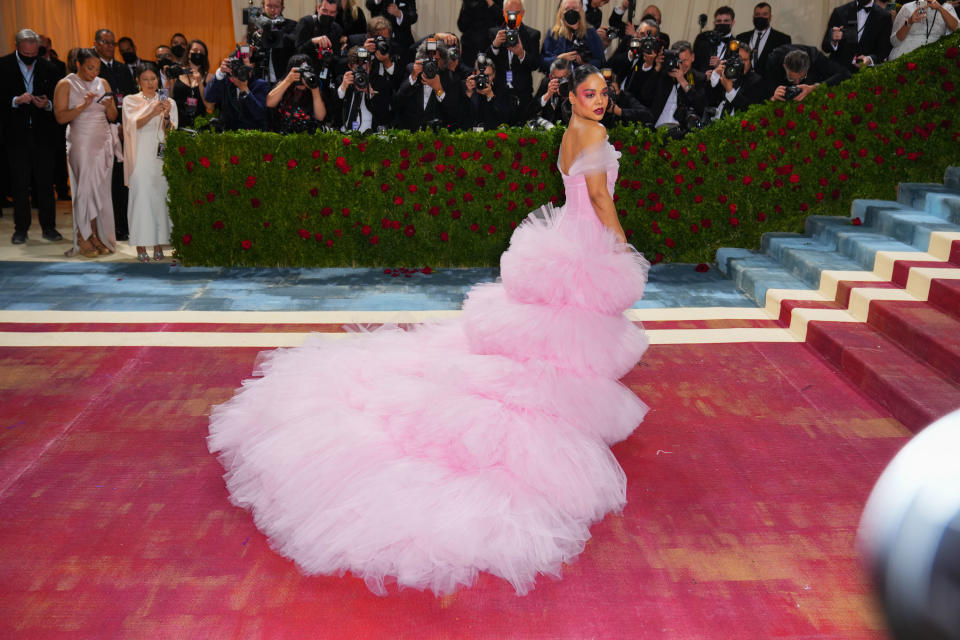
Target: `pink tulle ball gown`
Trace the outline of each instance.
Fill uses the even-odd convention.
[[[643,295],[649,263],[602,225],[591,206],[584,175],[605,172],[611,195],[616,182],[619,154],[605,141],[583,151],[563,178],[568,201],[561,209],[539,209],[517,228],[501,261],[501,280],[472,288],[459,318],[406,331],[390,327],[337,340],[314,334],[302,346],[262,353],[255,373],[229,401],[212,409],[208,442],[226,469],[225,479],[233,503],[249,510],[276,552],[293,560],[306,574],[355,574],[380,595],[390,583],[444,594],[473,583],[481,570],[504,578],[522,595],[532,589],[538,574],[560,575],[562,566],[583,551],[591,524],[626,505],[626,476],[608,446],[627,437],[642,420],[648,407],[618,380],[636,364],[648,345],[645,333],[622,313]]]

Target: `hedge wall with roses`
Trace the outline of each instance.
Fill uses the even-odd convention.
[[[546,131],[523,129],[446,133],[394,131],[361,137],[332,133],[283,136],[261,132],[170,134],[165,161],[175,250],[186,265],[439,267],[496,265],[512,231],[529,212],[548,202],[562,203],[563,187],[555,162],[563,130]],[[847,215],[853,198],[893,198],[898,181],[939,181],[947,164],[960,164],[960,33],[917,51],[910,57],[865,70],[836,88],[821,87],[801,103],[765,103],[675,141],[643,128],[617,128],[609,136],[623,156],[615,201],[629,240],[653,261],[709,262],[721,246],[756,247],[766,231],[800,231],[809,214]]]

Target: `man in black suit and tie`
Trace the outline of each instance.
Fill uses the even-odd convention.
[[[680,137],[688,131],[688,124],[691,119],[701,117],[706,106],[707,81],[705,75],[693,68],[695,57],[692,45],[686,41],[676,41],[670,51],[674,52],[677,66],[668,69],[665,61],[657,61],[656,72],[647,78],[641,94],[655,121],[655,128],[663,130],[673,137]],[[665,53],[664,60],[669,57]]]
[[[60,135],[60,140],[56,154],[54,172],[54,183],[57,199],[67,201],[71,200],[68,177],[65,142],[66,125],[59,125]],[[39,57],[43,58],[55,66],[57,70],[57,78],[61,79],[67,75],[66,64],[56,57],[56,53],[52,48],[52,40],[47,36],[40,34],[40,42]]]
[[[263,79],[272,87],[285,77],[287,64],[291,56],[296,53],[296,35],[297,21],[283,17],[284,0],[262,0],[262,11],[264,16],[270,19],[271,23],[265,27],[258,29],[256,25],[248,25],[248,32],[247,41],[257,48],[255,60],[262,60]]]
[[[377,50],[371,39],[372,51],[364,45],[353,45],[347,55],[348,69],[340,80],[335,96],[332,112],[332,120],[342,131],[364,133],[389,124],[389,110],[393,92],[391,74],[399,75],[389,54],[383,54]],[[358,73],[365,74],[367,79],[362,87],[358,87],[356,81]],[[384,69],[383,73],[379,72],[380,67]]]
[[[693,52],[695,59],[693,67],[696,71],[703,73],[715,67],[725,56],[732,38],[735,21],[735,12],[730,6],[721,6],[714,12],[714,27],[712,31],[701,32],[693,42]]]
[[[821,48],[832,60],[849,67],[853,72],[864,66],[873,66],[886,60],[892,48],[891,40],[892,24],[890,13],[876,5],[872,0],[855,0],[835,8],[830,17],[822,43]]]
[[[441,42],[431,38],[426,40],[416,52],[416,61],[410,65],[407,75],[400,87],[394,95],[394,127],[413,130],[434,126],[448,128],[455,128],[461,121],[460,105],[458,99],[461,92],[461,81],[448,70],[449,58],[446,46]],[[435,75],[425,69],[427,61],[435,63],[438,70]]]
[[[54,117],[52,99],[58,78],[56,68],[48,61],[39,57],[39,35],[30,29],[23,29],[16,34],[16,52],[0,58],[0,109],[6,156],[12,181],[15,230],[11,239],[13,244],[25,244],[32,219],[30,197],[31,185],[38,205],[38,215],[43,237],[51,241],[63,240],[56,228],[53,170],[56,150],[60,141],[59,128]]]
[[[418,19],[416,0],[366,0],[366,7],[372,17],[383,16],[390,21],[393,34],[404,53],[415,43],[412,32],[412,27]],[[403,66],[407,61],[400,61]]]
[[[119,113],[118,119],[122,119],[122,104],[124,96],[135,94],[138,89],[127,65],[114,59],[114,53],[117,45],[114,33],[108,29],[99,29],[95,35],[94,48],[101,60],[99,76],[105,79],[112,89]],[[114,160],[111,190],[117,240],[126,240],[129,234],[127,216],[128,195],[129,191],[124,182],[122,161]],[[122,141],[122,126],[120,130]]]
[[[493,62],[496,72],[493,90],[497,96],[504,97],[513,104],[513,118],[509,124],[523,125],[524,117],[529,111],[533,95],[533,74],[540,66],[540,32],[521,23],[525,13],[522,0],[504,0],[504,25],[489,30],[490,47],[486,54]],[[515,41],[509,41],[508,36],[515,36]]]
[[[781,46],[772,51],[763,74],[767,95],[773,100],[790,100],[800,102],[820,84],[824,83],[828,86],[833,86],[851,77],[851,73],[847,67],[829,59],[813,46],[792,44]],[[786,94],[787,87],[792,87],[791,92]]]
[[[783,45],[792,43],[792,37],[771,27],[772,12],[770,4],[766,2],[760,2],[755,7],[753,17],[754,29],[737,35],[736,39],[750,47],[752,51],[751,65],[754,70],[762,70],[766,68],[766,63],[771,52],[776,48]]]

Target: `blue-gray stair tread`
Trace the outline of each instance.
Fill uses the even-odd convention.
[[[786,271],[783,266],[767,255],[754,252],[749,254],[729,258],[728,262],[729,274],[735,284],[759,305],[765,305],[766,290],[771,288],[784,289],[813,289],[810,284]]]

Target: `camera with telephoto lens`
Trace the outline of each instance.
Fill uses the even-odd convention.
[[[801,87],[793,85],[789,85],[784,87],[784,101],[793,101],[800,95],[802,91]]]
[[[354,86],[359,90],[364,90],[370,83],[369,75],[366,68],[366,64],[369,60],[369,53],[366,49],[358,48],[356,52],[358,63],[357,67],[353,69],[354,79]]]
[[[298,69],[300,73],[300,78],[305,86],[311,89],[319,88],[320,86],[321,80],[310,64],[305,61]]]
[[[679,52],[675,50],[672,49],[664,51],[663,55],[662,68],[664,72],[668,74],[673,71],[680,68]]]
[[[376,51],[382,55],[386,55],[390,53],[390,45],[389,40],[382,36],[376,36],[375,41]]]
[[[583,61],[589,60],[591,56],[591,50],[586,40],[578,38],[575,38],[572,43],[571,50],[577,53]]]
[[[282,39],[277,31],[284,21],[282,17],[272,18],[264,14],[262,8],[253,6],[251,0],[250,5],[242,10],[242,24],[247,26],[247,42],[256,49],[271,49],[283,46]]]
[[[642,37],[638,41],[638,48],[641,54],[646,55],[659,53],[662,47],[662,42],[658,36],[648,34]],[[633,40],[631,40],[631,49],[633,46]]]
[[[160,68],[163,70],[167,78],[173,79],[178,77],[186,73],[185,69],[181,65],[170,62],[165,66],[161,64]]]
[[[237,56],[230,58],[228,62],[229,70],[230,75],[240,82],[249,82],[252,74],[253,68],[246,65],[241,57],[236,57],[241,54],[238,52]]]
[[[729,43],[724,59],[724,75],[727,79],[736,80],[740,79],[744,73],[744,63],[739,53],[740,42],[734,40]]]

